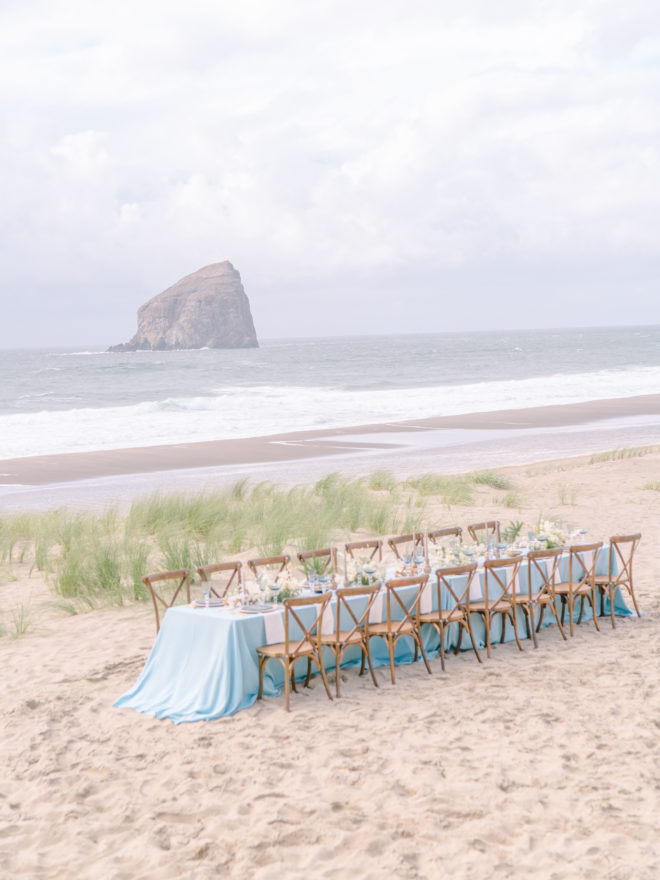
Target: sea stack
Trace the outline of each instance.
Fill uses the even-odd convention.
[[[213,348],[246,348],[259,347],[248,300],[238,272],[228,260],[206,266],[185,277],[138,308],[138,331],[129,342],[109,347],[111,352]]]

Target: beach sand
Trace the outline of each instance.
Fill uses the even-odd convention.
[[[480,666],[471,651],[448,659],[445,675],[435,659],[430,677],[422,665],[400,667],[395,687],[379,669],[379,689],[353,671],[344,673],[343,699],[329,702],[317,677],[306,692],[293,696],[291,714],[285,713],[283,698],[268,699],[234,716],[209,723],[175,725],[111,705],[134,682],[154,641],[153,613],[146,604],[60,617],[41,578],[20,564],[4,565],[4,576],[17,578],[0,587],[5,627],[22,602],[29,610],[32,628],[19,639],[0,638],[3,677],[1,746],[4,771],[0,780],[0,875],[4,877],[123,880],[170,878],[439,878],[657,878],[660,874],[660,597],[660,492],[642,488],[660,477],[660,451],[641,456],[591,463],[588,457],[507,467],[520,495],[520,510],[503,507],[501,494],[483,486],[474,506],[435,511],[439,524],[465,524],[486,517],[535,520],[540,510],[588,528],[590,538],[642,531],[635,576],[643,618],[603,620],[599,634],[591,622],[579,626],[575,637],[564,643],[555,627],[542,630],[537,651],[527,641],[521,654],[513,643],[494,647],[493,658]]]

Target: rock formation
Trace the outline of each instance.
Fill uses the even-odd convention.
[[[149,300],[138,309],[138,329],[134,337],[127,343],[110,347],[109,351],[162,350],[212,348],[237,348],[258,347],[250,306],[238,272],[228,260],[207,266],[183,278],[162,293]]]

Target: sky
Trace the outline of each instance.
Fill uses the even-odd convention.
[[[196,269],[228,258],[240,271],[261,338],[536,327],[660,323],[660,5],[646,0],[497,0],[350,0],[189,0],[185,3],[163,0],[1,0],[0,13],[0,348],[118,343],[134,335],[137,306]]]

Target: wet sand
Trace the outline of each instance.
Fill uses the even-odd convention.
[[[247,468],[251,465],[283,463],[334,456],[392,451],[410,446],[437,447],[449,446],[454,437],[460,446],[466,438],[455,438],[455,432],[470,432],[470,442],[478,443],[485,432],[529,433],[646,417],[660,417],[660,394],[594,401],[577,404],[506,410],[343,428],[294,432],[264,437],[226,440],[9,459],[0,461],[0,485],[38,486],[123,475],[209,468]],[[419,434],[427,435],[420,444]]]

